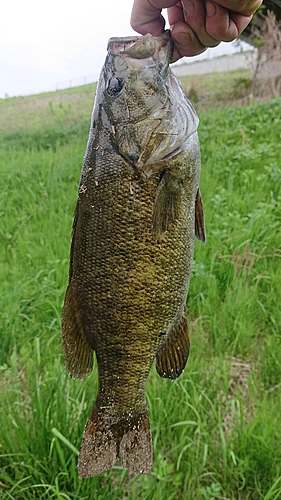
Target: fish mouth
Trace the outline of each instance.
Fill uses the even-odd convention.
[[[173,47],[173,43],[170,30],[167,30],[158,37],[154,37],[150,34],[146,34],[145,36],[115,37],[109,39],[107,48],[108,52],[115,55],[119,55],[136,59],[145,59],[151,57],[156,61],[162,51],[165,47],[168,54],[168,61],[170,62]]]

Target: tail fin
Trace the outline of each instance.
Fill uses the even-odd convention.
[[[79,476],[85,478],[93,476],[112,468],[115,464],[118,457],[120,461],[120,465],[128,469],[131,477],[135,475],[147,473],[151,470],[152,462],[152,445],[150,429],[147,410],[135,415],[132,413],[117,415],[112,409],[106,408],[100,408],[95,405],[90,416],[84,431],[80,454],[78,462],[78,468]]]

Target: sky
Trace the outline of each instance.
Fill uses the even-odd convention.
[[[114,36],[128,36],[135,33],[130,26],[130,15],[133,0],[49,0],[45,2],[34,0],[3,0],[0,7],[1,26],[0,33],[0,98],[18,95],[26,95],[55,90],[66,86],[70,80],[73,85],[97,80],[98,76],[106,55],[107,40]],[[211,57],[238,50],[231,44],[222,44],[214,49],[209,49],[201,57]],[[191,58],[184,58],[180,62],[190,62]]]

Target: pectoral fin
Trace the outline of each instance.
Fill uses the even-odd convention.
[[[171,331],[166,341],[157,354],[156,359],[156,369],[159,375],[164,378],[175,379],[181,374],[186,364],[189,354],[190,344],[187,321],[185,315],[176,323],[176,324]]]
[[[205,245],[206,241],[206,236],[204,218],[204,214],[203,203],[201,195],[199,188],[196,195],[195,204],[195,234],[198,240],[202,241]]]
[[[157,189],[154,203],[153,220],[153,233],[156,240],[161,240],[168,228],[169,224],[174,223],[179,214],[180,210],[182,189],[182,185],[181,181],[172,177],[170,172],[168,170],[164,172]]]
[[[78,308],[73,291],[73,286],[71,282],[67,288],[62,317],[62,338],[65,361],[68,372],[71,377],[82,379],[89,375],[91,373],[93,365],[93,352],[86,338],[81,317]]]

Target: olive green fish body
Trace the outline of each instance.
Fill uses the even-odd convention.
[[[193,254],[200,165],[196,114],[186,99],[190,115],[189,134],[179,130],[173,107],[177,106],[171,85],[175,87],[176,97],[184,98],[176,80],[169,74],[168,65],[171,46],[169,34],[155,39],[151,36],[125,39],[120,49],[120,38],[109,41],[109,54],[100,78],[87,149],[83,166],[73,227],[69,282],[63,312],[63,341],[66,364],[71,377],[83,378],[91,372],[94,351],[98,362],[99,390],[96,402],[85,429],[79,460],[79,475],[86,477],[99,473],[113,466],[117,460],[133,474],[150,471],[152,462],[151,441],[145,396],[145,387],[149,371],[155,358],[157,371],[163,377],[176,378],[184,368],[189,353],[189,340],[185,312],[185,305]],[[203,223],[198,216],[200,230],[204,233]],[[188,119],[182,110],[183,115],[179,122]]]

